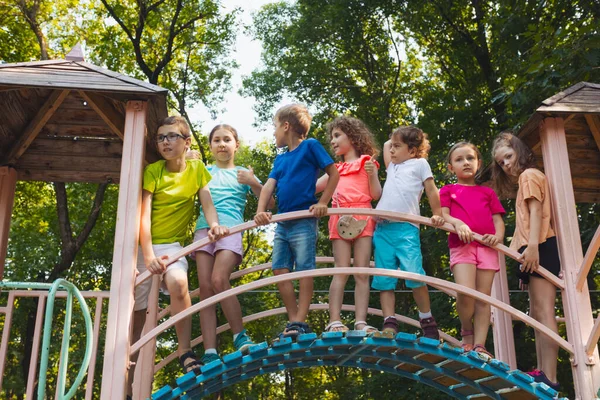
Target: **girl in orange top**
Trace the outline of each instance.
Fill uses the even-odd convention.
[[[371,201],[380,199],[382,190],[378,175],[379,164],[373,158],[377,153],[373,135],[363,122],[355,118],[343,116],[335,119],[326,126],[334,153],[342,161],[336,164],[340,179],[332,198],[332,208],[372,208]],[[354,266],[369,267],[372,250],[372,238],[376,222],[370,216],[345,216],[331,215],[329,222],[330,240],[332,240],[333,252],[336,267],[349,267],[351,263],[352,251],[354,251]],[[335,275],[330,286],[329,299],[330,322],[325,331],[347,331],[348,329],[341,321],[341,310],[345,286],[348,276]],[[368,276],[355,275],[355,329],[373,333],[378,330],[367,324],[366,320],[370,290]],[[317,192],[322,191],[327,182],[327,174],[317,182]]]
[[[558,332],[555,316],[556,287],[536,272],[540,265],[557,276],[560,272],[560,263],[552,219],[548,185],[545,175],[535,167],[535,159],[532,151],[517,137],[510,132],[502,132],[494,142],[492,153],[495,162],[492,167],[492,179],[497,193],[501,196],[506,196],[518,181],[518,190],[516,198],[516,226],[510,248],[521,253],[519,277],[522,283],[528,286],[530,298],[530,312],[531,316],[555,332]],[[528,373],[538,382],[543,382],[558,392],[559,386],[556,380],[558,345],[536,331],[537,368]]]

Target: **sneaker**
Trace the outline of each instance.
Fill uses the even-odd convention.
[[[205,353],[201,358],[200,360],[202,364],[206,365],[213,361],[220,360],[221,362],[221,359],[219,355],[214,353]]]
[[[549,380],[543,371],[536,369],[532,370],[534,371],[527,372],[527,374],[534,378],[535,382],[539,382],[544,383],[548,386],[554,390],[558,392],[560,388],[560,384],[557,382],[553,382]]]
[[[420,320],[420,324],[423,331],[423,336],[429,338],[439,340],[439,333],[437,328],[437,324],[433,316],[432,317],[426,318]]]
[[[238,351],[239,351],[243,353],[247,351],[251,346],[255,344],[248,335],[246,329],[243,329],[238,335],[236,339],[234,341],[234,346],[237,352]]]

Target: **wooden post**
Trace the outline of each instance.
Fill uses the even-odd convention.
[[[553,216],[565,286],[562,296],[568,340],[574,347],[574,356],[572,362],[572,367],[575,390],[579,399],[591,399],[596,398],[596,393],[600,385],[600,367],[597,347],[592,356],[586,356],[585,346],[594,324],[587,282],[585,283],[582,292],[576,289],[578,270],[582,264],[583,255],[572,183],[563,118],[545,118],[540,125],[540,135],[545,172],[548,177]]]
[[[133,398],[146,399],[151,397],[154,374],[156,349],[156,337],[147,343],[141,350],[137,360],[133,385]],[[160,277],[155,274],[152,278],[152,286],[148,300],[148,306],[146,310],[146,319],[142,335],[144,335],[149,332],[157,326],[158,308],[158,302],[160,283]]]
[[[147,110],[147,103],[143,101],[128,101],[126,108],[126,112],[117,217],[114,244],[114,250],[107,325],[101,392],[101,399],[106,400],[121,399],[125,398],[126,384],[126,373],[129,363],[131,333],[130,328],[134,303],[134,287],[139,238],[141,207],[141,193],[145,140],[145,125]]]
[[[2,280],[7,252],[8,241],[12,211],[16,186],[17,175],[16,170],[10,167],[0,167],[0,280]]]
[[[508,364],[513,369],[517,368],[513,329],[512,328],[512,318],[509,314],[492,306],[493,333],[494,343],[494,354],[496,358]],[[497,273],[493,283],[492,292],[492,297],[497,299],[502,302],[510,305],[510,300],[509,295],[505,256],[498,252],[500,267],[500,271]]]

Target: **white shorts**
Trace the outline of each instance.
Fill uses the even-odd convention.
[[[146,309],[148,305],[148,299],[151,289],[152,283],[152,279],[148,279],[135,288],[135,300],[134,311]],[[182,246],[178,243],[172,243],[168,244],[153,244],[153,249],[156,257],[172,254],[182,249]],[[188,263],[185,257],[182,257],[167,267],[167,274],[170,270],[179,269],[187,274],[188,268]],[[138,252],[137,265],[137,269],[140,274],[147,271],[141,247],[140,245]],[[161,278],[161,291],[168,295],[168,291],[165,284]]]

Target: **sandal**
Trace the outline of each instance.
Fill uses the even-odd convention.
[[[196,372],[197,371],[199,372],[203,364],[197,357],[195,353],[191,350],[190,350],[179,357],[179,362],[185,373],[186,374],[192,371]],[[186,363],[190,358],[192,360]]]
[[[364,331],[368,336],[372,335],[378,331],[375,327],[368,325],[366,321],[355,321],[354,326],[354,330],[360,331]],[[357,328],[357,325],[365,325],[360,329]]]
[[[280,340],[284,338],[291,338],[294,342],[298,336],[302,334],[311,333],[312,331],[307,323],[301,322],[289,322],[286,326],[283,332],[278,335],[278,339]]]
[[[326,327],[324,332],[345,332],[349,331],[349,328],[340,321],[336,320],[329,323]]]
[[[478,353],[484,354],[489,357],[491,358],[495,358],[494,357],[490,352],[488,352],[484,345],[478,344],[472,348],[472,351],[474,351]]]
[[[461,344],[462,349],[466,352],[473,350],[474,346],[473,344],[469,343],[464,343],[464,337],[467,336],[472,336],[474,335],[474,331],[472,330],[467,330],[461,329],[462,345]]]

